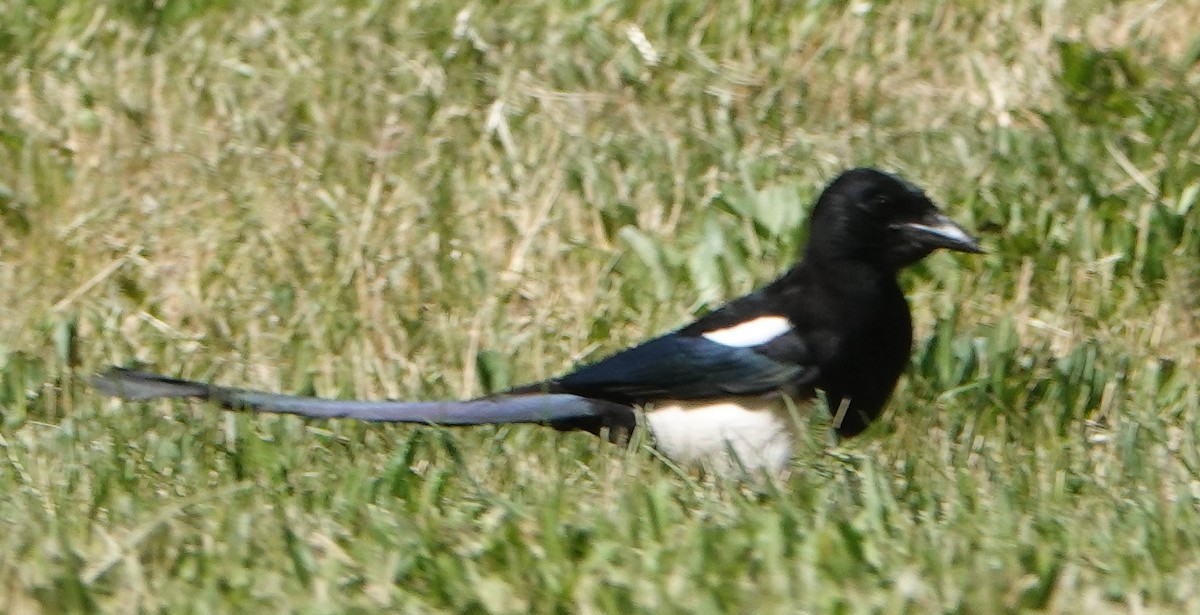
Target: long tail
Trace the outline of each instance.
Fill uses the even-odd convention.
[[[585,430],[599,435],[607,429],[609,438],[617,441],[626,439],[636,424],[633,408],[626,405],[568,394],[532,394],[502,395],[463,401],[432,401],[428,402],[339,400],[279,394],[260,391],[219,386],[117,367],[91,378],[91,384],[103,393],[131,401],[140,401],[161,398],[193,398],[212,401],[232,410],[290,414],[319,419],[343,418],[376,422],[419,423],[449,426],[524,423],[548,425],[561,430]]]

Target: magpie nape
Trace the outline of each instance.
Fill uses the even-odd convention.
[[[920,188],[894,175],[865,167],[844,172],[824,189],[811,212],[808,241],[797,264],[773,282],[710,313],[681,328],[555,378],[515,388],[500,394],[464,401],[356,401],[294,396],[226,387],[115,367],[92,380],[102,392],[129,400],[189,397],[210,400],[230,409],[293,414],[311,418],[339,418],[452,426],[515,423],[543,424],[561,430],[582,430],[624,442],[638,423],[639,412],[657,450],[678,464],[782,472],[789,462],[796,435],[795,407],[815,400],[817,390],[823,391],[837,433],[844,438],[858,434],[880,415],[911,353],[912,335],[911,315],[896,273],[940,248],[973,254],[984,251],[969,233],[941,212]]]

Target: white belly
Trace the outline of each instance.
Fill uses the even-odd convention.
[[[647,424],[656,446],[666,457],[681,465],[702,465],[727,474],[739,473],[743,469],[752,473],[764,470],[776,474],[785,470],[790,460],[796,436],[797,421],[792,409],[804,410],[807,404],[792,402],[782,396],[741,398],[735,402],[687,401],[659,402],[644,409]]]

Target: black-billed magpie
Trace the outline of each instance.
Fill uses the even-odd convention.
[[[502,394],[466,401],[352,401],[293,396],[225,387],[115,367],[93,379],[93,384],[103,392],[129,400],[182,397],[211,400],[231,409],[294,414],[312,418],[347,418],[371,421],[464,425],[515,423],[545,424],[560,430],[582,430],[621,441],[633,431],[640,410],[655,447],[676,463],[779,472],[788,465],[795,436],[792,409],[815,398],[815,390],[823,390],[839,436],[855,436],[880,414],[910,355],[912,342],[911,316],[896,273],[940,248],[977,254],[983,251],[974,237],[940,211],[921,189],[898,177],[869,167],[845,171],[824,189],[811,213],[808,241],[800,261],[780,278],[676,330],[556,378],[512,389]]]

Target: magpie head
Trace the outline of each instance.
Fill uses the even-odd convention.
[[[844,172],[826,187],[813,210],[806,257],[815,260],[843,259],[867,262],[894,271],[915,263],[939,248],[979,254],[984,251],[975,239],[961,226],[942,213],[920,188],[896,176],[870,168],[859,168]]]

